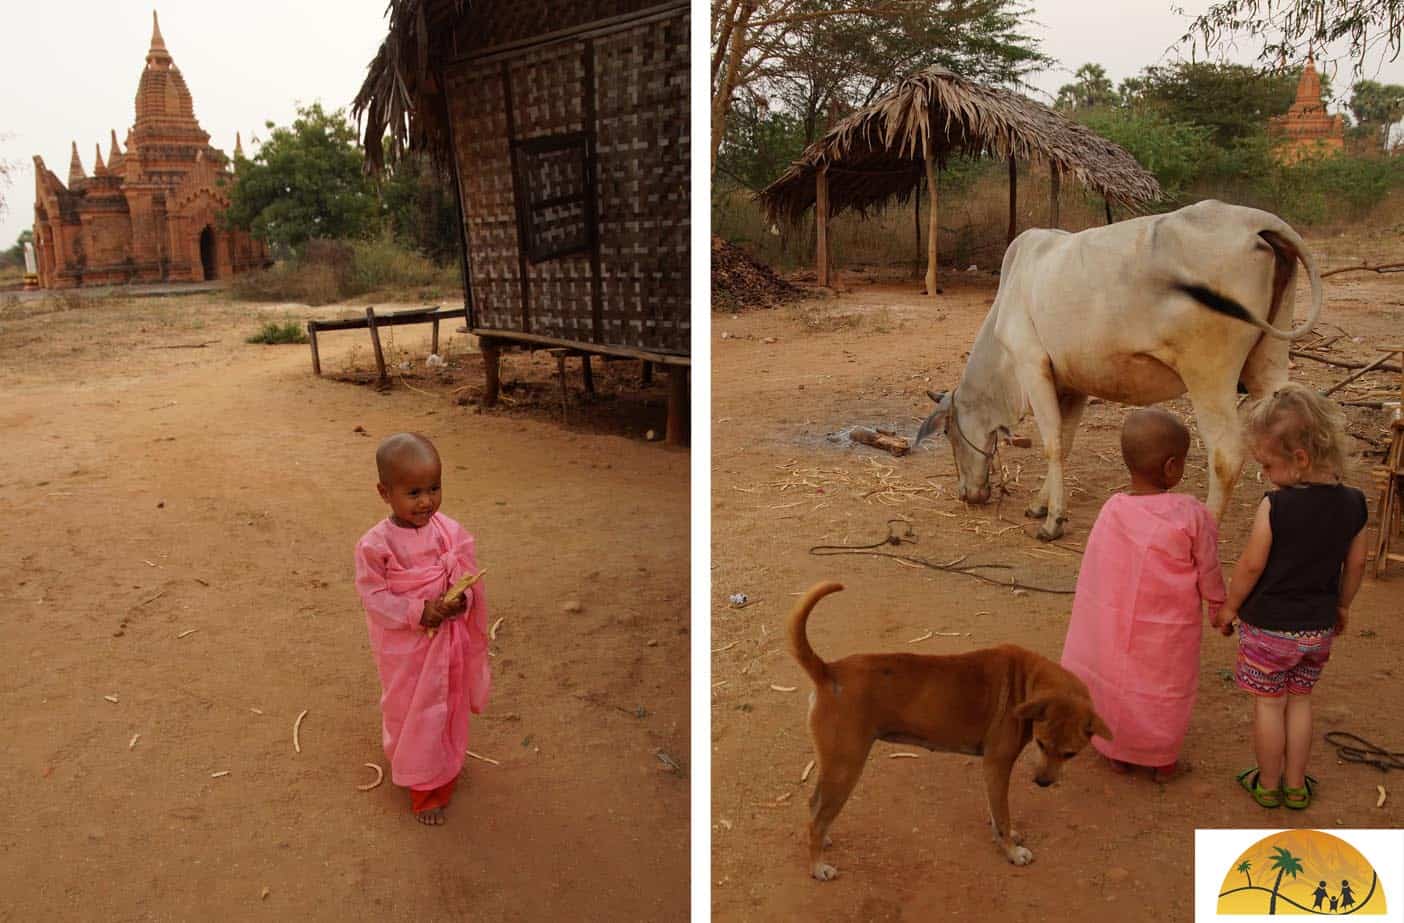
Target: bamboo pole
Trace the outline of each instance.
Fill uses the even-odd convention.
[[[816,251],[818,285],[825,287],[830,286],[828,240],[829,204],[827,163],[816,172],[816,234],[817,244]]]
[[[1049,227],[1056,230],[1060,224],[1060,170],[1057,163],[1053,161],[1050,165],[1050,212]]]
[[[1016,235],[1017,227],[1017,162],[1012,154],[1009,158],[1009,206],[1007,240],[1007,244],[1011,244]]]
[[[927,296],[935,297],[937,293],[938,222],[938,179],[936,159],[934,153],[928,152],[925,159],[925,168],[929,200],[927,254],[927,267],[925,279]]]
[[[373,347],[374,355],[376,361],[378,376],[377,385],[382,388],[387,387],[389,382],[382,348],[373,307],[367,306],[366,311],[367,323]]]

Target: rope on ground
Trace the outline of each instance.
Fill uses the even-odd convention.
[[[943,564],[917,557],[880,550],[885,546],[899,546],[905,544],[916,544],[909,521],[902,519],[889,519],[886,524],[888,534],[884,539],[870,544],[856,545],[818,545],[810,547],[809,554],[817,556],[826,556],[851,554],[890,558],[907,564],[970,577],[999,587],[1058,595],[1073,595],[1074,590],[1043,587],[1022,582],[1011,576],[1007,582],[978,572],[985,569],[1012,570],[1012,565],[996,563],[976,564],[963,564],[968,554]],[[903,535],[895,534],[893,523],[904,523],[907,527]]]
[[[1404,752],[1391,752],[1352,733],[1340,731],[1333,731],[1324,734],[1324,741],[1337,748],[1337,757],[1344,762],[1360,763],[1374,766],[1383,772],[1387,772],[1391,769],[1404,769]]]

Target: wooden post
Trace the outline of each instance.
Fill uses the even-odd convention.
[[[666,432],[666,444],[673,446],[685,445],[687,441],[689,407],[688,392],[688,367],[675,365],[669,367],[669,393]]]
[[[584,390],[589,395],[593,396],[595,393],[592,368],[592,356],[585,352],[582,356],[582,366]]]
[[[653,363],[644,359],[642,363],[641,374],[641,384],[647,386],[652,384],[653,376]]]
[[[1108,225],[1113,223],[1113,219],[1112,210],[1109,199],[1104,199],[1106,222]]]
[[[436,316],[432,321],[432,330],[431,353],[437,355],[439,352],[439,320]]]
[[[1007,244],[1012,244],[1017,232],[1017,163],[1012,153],[1009,158],[1009,206],[1007,240]]]
[[[830,285],[829,274],[828,230],[829,212],[829,196],[827,170],[829,166],[826,164],[820,167],[816,175],[816,204],[815,213],[816,219],[817,259],[817,281],[819,286],[826,287]]]
[[[483,401],[483,406],[490,407],[497,405],[500,392],[500,363],[501,347],[495,339],[480,338],[479,347],[483,357],[485,377],[485,391]]]
[[[917,266],[921,263],[923,252],[921,237],[921,217],[920,213],[921,195],[921,182],[919,177],[913,196],[914,206],[914,233],[916,260]]]
[[[321,371],[318,348],[317,333],[316,323],[313,321],[307,321],[307,328],[309,337],[314,375],[321,376]]]
[[[1059,228],[1060,210],[1060,170],[1057,162],[1050,162],[1050,212],[1049,227],[1055,229]]]
[[[925,170],[930,207],[928,217],[927,266],[925,278],[926,292],[929,297],[937,296],[938,217],[938,176],[935,155],[928,150],[925,160]]]
[[[562,350],[552,350],[557,361],[558,373],[561,395],[562,417],[563,423],[567,421],[567,407],[568,401],[566,375],[565,367],[566,351]]]
[[[373,306],[365,309],[378,372],[377,386],[383,388],[389,385],[383,352],[379,336]]]

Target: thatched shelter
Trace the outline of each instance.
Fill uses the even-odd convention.
[[[516,0],[390,0],[388,34],[352,107],[364,124],[364,145],[369,163],[377,167],[406,148],[428,151],[455,178],[461,212],[465,305],[470,332],[479,337],[485,360],[488,403],[497,399],[499,355],[504,348],[550,348],[582,359],[588,388],[590,355],[643,360],[646,376],[657,363],[671,371],[668,440],[681,441],[685,422],[690,343],[689,112],[689,6],[686,0]]]
[[[828,284],[827,221],[847,209],[864,214],[913,199],[925,178],[930,199],[926,289],[933,296],[936,289],[937,172],[951,156],[991,156],[1010,161],[1010,241],[1015,234],[1017,160],[1046,162],[1052,178],[1051,225],[1057,227],[1060,178],[1065,174],[1098,193],[1111,202],[1135,209],[1162,197],[1157,179],[1121,147],[1023,95],[970,81],[936,65],[903,80],[890,93],[842,120],[759,195],[771,221],[798,223],[811,207],[817,212],[819,284]]]

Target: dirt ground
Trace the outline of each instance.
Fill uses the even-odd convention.
[[[1043,791],[1032,784],[1031,752],[1017,766],[1010,793],[1013,817],[1036,858],[1027,868],[1011,867],[990,842],[979,759],[878,742],[857,790],[834,825],[829,859],[841,877],[823,885],[808,877],[805,829],[812,779],[799,781],[812,752],[805,725],[809,681],[785,650],[784,619],[796,596],[819,579],[841,579],[847,590],[822,602],[810,620],[810,637],[820,655],[830,660],[861,651],[959,652],[1011,641],[1058,659],[1072,598],[1011,590],[875,557],[813,557],[811,545],[878,543],[890,518],[915,535],[903,552],[941,563],[958,557],[1013,566],[1002,574],[1051,588],[1074,587],[1082,544],[1103,499],[1126,483],[1116,442],[1125,407],[1094,403],[1086,413],[1069,465],[1072,519],[1064,542],[1043,546],[1022,513],[1045,468],[1031,418],[1020,427],[1034,447],[1002,449],[1012,492],[999,507],[967,508],[958,502],[950,447],[941,439],[902,459],[847,442],[840,434],[852,425],[888,426],[909,437],[932,406],[923,391],[953,386],[997,286],[988,273],[945,274],[945,295],[934,303],[919,295],[920,284],[845,274],[846,293],[776,310],[713,315],[713,910],[718,920],[929,919],[934,914],[1003,920],[1192,918],[1193,832],[1196,827],[1398,827],[1404,818],[1397,796],[1376,810],[1377,783],[1395,783],[1372,768],[1340,762],[1319,742],[1310,769],[1320,780],[1319,798],[1307,812],[1264,811],[1234,783],[1235,772],[1251,764],[1249,704],[1229,680],[1236,644],[1206,628],[1198,706],[1184,751],[1192,771],[1168,784],[1117,775],[1085,753],[1069,765],[1059,786]],[[1404,750],[1404,721],[1392,704],[1404,648],[1404,567],[1383,583],[1368,578],[1316,694],[1317,731],[1347,730],[1395,750]],[[1404,322],[1404,277],[1350,273],[1327,279],[1327,305],[1318,331],[1339,338],[1327,352],[1338,358],[1373,358],[1370,343],[1398,336]],[[1251,461],[1222,528],[1221,558],[1232,562],[1263,490]],[[1314,243],[1323,263],[1331,267],[1400,247],[1395,237]],[[1303,360],[1291,374],[1316,385],[1344,378],[1345,370]],[[1202,446],[1197,439],[1184,489],[1202,498],[1207,487]],[[1382,413],[1352,410],[1353,431],[1381,440]],[[1397,387],[1397,376],[1370,376],[1359,391]],[[1353,483],[1367,488],[1371,459],[1357,460]],[[727,602],[738,591],[750,599],[743,609]]]
[[[459,377],[417,372],[386,392],[312,374],[307,346],[250,346],[243,341],[267,319],[336,315],[337,309],[251,308],[210,296],[52,304],[0,300],[0,439],[5,447],[0,504],[9,532],[0,550],[0,597],[7,639],[0,651],[0,771],[8,781],[0,792],[0,918],[20,920],[358,919],[685,919],[688,899],[688,455],[642,438],[662,421],[663,377],[641,398],[622,379],[602,375],[597,427],[581,413],[563,427],[549,359],[512,356],[505,375],[526,393],[555,394],[555,403],[518,400],[498,413],[455,402],[482,386],[463,338],[445,324],[446,352]],[[495,622],[493,701],[471,728],[471,748],[494,763],[469,759],[445,828],[414,823],[405,793],[388,783],[362,794],[380,750],[379,689],[351,573],[354,541],[386,512],[374,489],[373,451],[379,436],[414,428],[434,438],[445,462],[445,510],[477,535]],[[370,357],[363,331],[327,335],[322,360],[328,373],[354,380]],[[429,329],[399,327],[392,360],[423,363]],[[293,749],[293,720],[305,708],[300,754]]]

